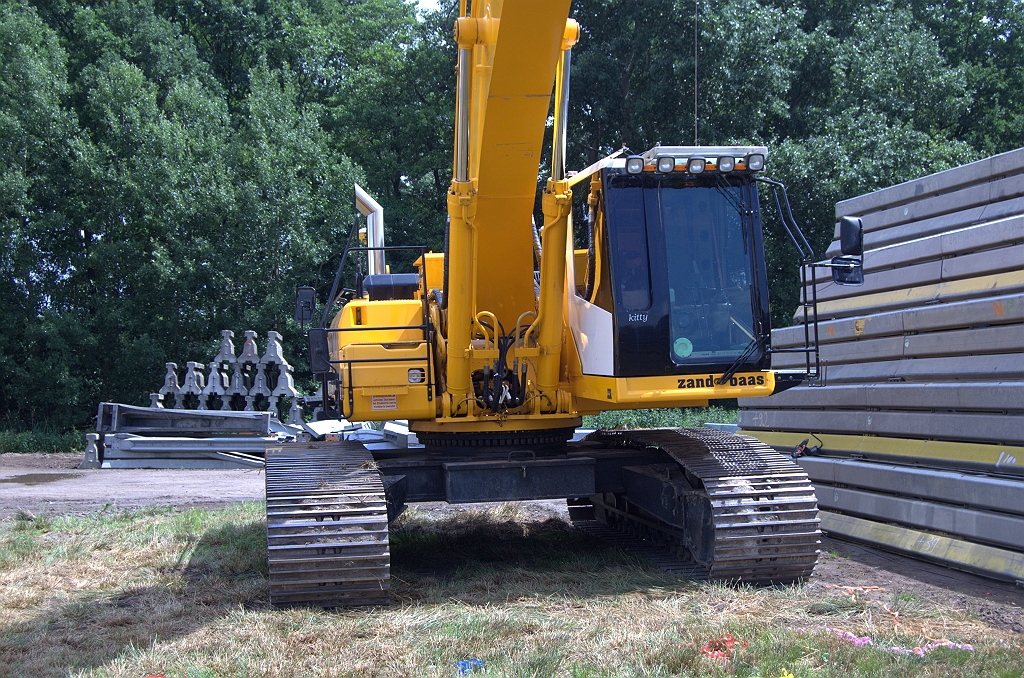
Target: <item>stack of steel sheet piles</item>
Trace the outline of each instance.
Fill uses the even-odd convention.
[[[824,387],[801,386],[765,399],[741,400],[740,428],[779,449],[790,449],[809,438],[809,447],[821,445],[821,454],[800,459],[817,487],[824,530],[1008,580],[1024,581],[1024,148],[838,203],[835,217],[861,217],[864,228],[864,286],[836,286],[830,281],[818,284],[820,347],[826,378]],[[774,330],[773,347],[803,346],[803,327]],[[802,354],[775,354],[775,368],[796,367]],[[828,255],[838,254],[838,230]]]

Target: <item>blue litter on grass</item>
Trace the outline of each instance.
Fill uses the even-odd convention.
[[[457,663],[458,675],[467,675],[477,669],[481,669],[485,666],[485,661],[479,658],[472,658],[465,660],[459,660]]]

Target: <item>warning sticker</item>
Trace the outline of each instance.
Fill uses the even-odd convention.
[[[375,395],[371,396],[371,410],[397,410],[398,408],[396,394],[392,394],[388,395]]]

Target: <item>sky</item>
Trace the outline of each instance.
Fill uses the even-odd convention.
[[[415,0],[410,0],[416,3],[421,11],[427,11],[436,10],[438,7],[438,0],[418,0],[418,2]]]

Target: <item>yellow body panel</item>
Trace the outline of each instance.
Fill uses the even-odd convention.
[[[575,287],[579,290],[584,290],[586,286],[586,280],[588,261],[588,250],[584,249],[580,250],[574,250],[573,254],[574,260],[574,281]]]
[[[421,341],[398,345],[353,344],[343,347],[340,359],[353,362],[342,364],[340,372],[341,384],[340,402],[342,415],[349,420],[365,421],[432,418],[436,415],[434,402],[428,398],[426,343]]]
[[[331,328],[346,328],[344,332],[332,333],[333,342],[332,353],[340,346],[353,343],[368,344],[378,344],[395,342],[424,341],[423,331],[418,327],[424,325],[423,310],[423,302],[419,300],[371,301],[364,299],[355,299],[345,305],[332,322]],[[403,327],[406,329],[378,329],[384,327]]]
[[[423,259],[418,259],[414,264],[419,272],[423,272],[424,260],[425,258],[425,279],[426,289],[428,292],[433,289],[443,290],[444,280],[444,253],[439,253],[429,252],[425,254]]]
[[[429,396],[428,385],[433,381],[427,361],[428,347],[422,329],[415,327],[423,324],[423,302],[419,300],[371,301],[358,299],[349,302],[335,318],[331,326],[345,331],[329,333],[333,359],[344,361],[334,366],[340,377],[338,400],[342,416],[350,420],[365,421],[400,419],[434,418],[437,404]],[[380,329],[404,326],[404,329]]]
[[[770,372],[745,372],[734,375],[729,382],[720,386],[713,382],[722,374],[678,375],[650,377],[610,377],[583,375],[573,377],[568,386],[578,410],[587,413],[605,410],[668,407],[698,407],[707,405],[708,400],[764,396],[770,395],[775,387],[774,375]]]

